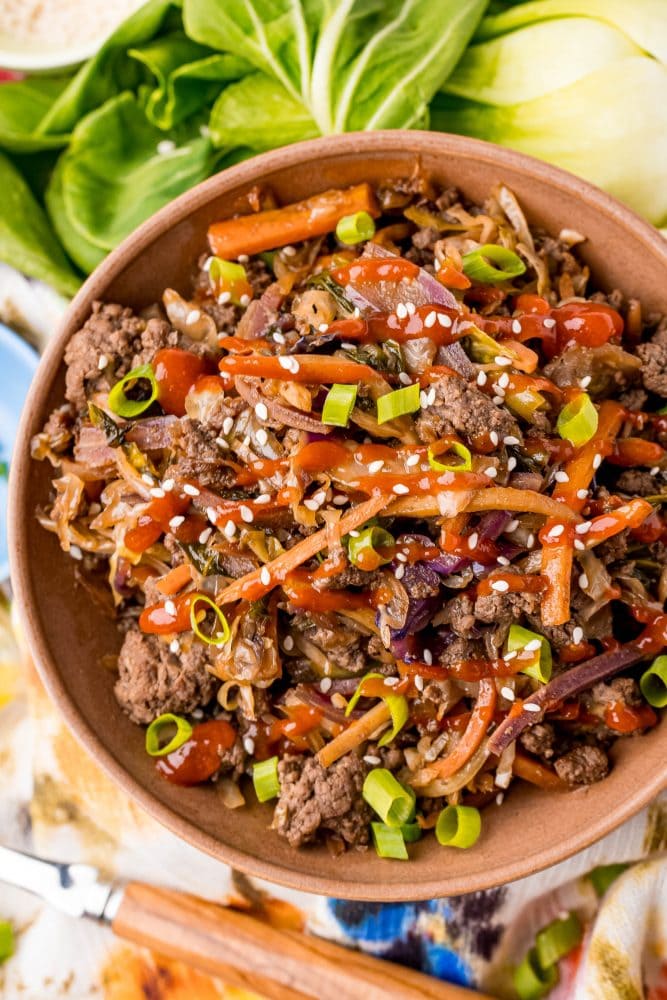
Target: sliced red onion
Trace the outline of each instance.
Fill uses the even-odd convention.
[[[617,650],[603,653],[585,662],[571,668],[537,691],[526,701],[520,715],[506,717],[489,739],[488,748],[490,753],[500,755],[526,729],[542,720],[546,712],[563,701],[576,695],[644,658],[646,654],[632,642]],[[540,711],[526,710],[526,705],[536,705]]]
[[[265,404],[270,418],[278,423],[303,431],[327,435],[331,430],[319,420],[312,416],[290,407],[260,393],[255,386],[256,380],[247,378],[236,377],[234,381],[235,387],[239,395],[254,409],[260,401]]]
[[[496,541],[505,530],[512,519],[511,512],[502,511],[491,511],[484,514],[480,519],[477,529],[480,538]]]
[[[273,282],[265,290],[259,299],[252,300],[246,309],[237,326],[236,335],[239,339],[252,340],[262,337],[277,318],[277,312],[285,298],[284,293],[277,282]]]

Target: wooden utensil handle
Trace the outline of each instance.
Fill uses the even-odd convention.
[[[272,1000],[444,1000],[470,1000],[481,996],[458,986],[447,984],[396,964],[385,962],[314,936],[276,929],[246,914],[216,905],[195,897],[139,883],[129,883],[112,926],[119,936],[181,960],[234,986],[257,992]]]

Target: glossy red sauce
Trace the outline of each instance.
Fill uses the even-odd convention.
[[[268,742],[272,744],[282,739],[289,741],[296,749],[307,750],[309,746],[306,736],[319,726],[323,716],[322,710],[316,707],[304,705],[295,705],[283,707],[288,717],[271,723],[267,735]]]
[[[219,768],[222,755],[233,745],[236,738],[236,730],[226,720],[217,720],[202,723],[194,727],[191,738],[175,751],[159,759],[156,763],[156,769],[164,778],[173,783],[184,786],[196,785],[209,779]]]
[[[463,272],[447,261],[444,261],[434,276],[444,287],[465,290],[470,288],[472,283],[468,277]]]
[[[615,440],[612,452],[606,457],[608,462],[615,465],[625,467],[633,467],[639,465],[655,466],[661,462],[665,454],[665,449],[656,443],[639,438],[629,437]]]
[[[378,283],[382,281],[396,282],[406,279],[415,279],[419,273],[418,265],[399,257],[395,259],[379,258],[359,259],[343,266],[332,269],[331,274],[335,281],[343,286],[349,283]]]
[[[538,539],[543,547],[555,547],[563,545],[573,545],[575,535],[574,526],[571,524],[565,524],[549,519],[540,530],[538,534]],[[559,524],[559,533],[554,535],[553,530]]]
[[[385,314],[379,313],[373,314],[366,319],[354,319],[338,320],[329,325],[327,332],[335,334],[344,340],[366,343],[376,343],[391,340],[402,343],[415,339],[427,337],[439,345],[451,344],[459,338],[455,325],[459,314],[456,309],[435,305],[418,306],[413,314],[400,318],[394,313]],[[426,316],[446,316],[449,322],[447,327],[437,320],[429,326],[425,325]]]
[[[139,627],[143,632],[153,634],[163,634],[178,633],[191,630],[190,609],[193,598],[197,596],[193,591],[179,596],[169,597],[162,601],[144,608],[139,618]]]
[[[477,592],[479,596],[487,596],[491,594],[527,592],[525,593],[543,593],[546,589],[549,583],[543,575],[525,575],[509,572],[494,573],[493,577],[482,580],[477,586]],[[493,589],[491,584],[498,581],[502,581],[508,584],[507,589],[501,592]]]
[[[373,609],[391,598],[384,588],[363,591],[331,590],[318,590],[314,588],[312,575],[306,570],[296,569],[288,575],[281,585],[291,604],[295,607],[316,612]]]
[[[636,620],[646,626],[638,639],[633,643],[648,656],[654,656],[664,651],[667,644],[667,614],[662,613],[646,607],[637,605],[632,607],[631,611]]]
[[[470,547],[470,535],[460,535],[450,531],[444,531],[441,544],[446,553],[460,557],[470,559],[485,565],[495,564],[501,552],[496,543],[487,538],[478,537],[474,546]]]
[[[618,311],[602,303],[590,302],[574,302],[552,309],[547,301],[538,296],[522,295],[516,301],[517,309],[527,311],[512,317],[493,317],[475,316],[474,320],[479,327],[491,335],[511,337],[524,342],[534,339],[540,339],[547,359],[551,359],[569,346],[578,345],[591,347],[603,345],[613,337],[621,337],[624,327],[623,319]],[[516,319],[522,327],[519,332],[511,328]]]
[[[610,728],[618,732],[627,734],[637,730],[651,727],[657,723],[657,715],[649,705],[644,705],[637,707],[632,707],[619,700],[611,703],[606,707],[604,714],[604,722]]]
[[[167,348],[157,352],[154,362],[155,375],[158,385],[158,400],[165,413],[181,416],[185,415],[185,398],[200,377],[212,370],[206,360],[197,356],[190,351],[173,348]]]
[[[184,514],[191,502],[190,498],[172,491],[165,493],[164,497],[152,499],[146,509],[139,517],[135,527],[128,530],[125,536],[125,544],[127,548],[137,553],[142,552],[158,541],[162,534],[170,530],[169,522],[173,517]]]
[[[659,541],[664,541],[667,537],[667,525],[664,518],[656,508],[647,518],[642,524],[635,528],[631,529],[631,536],[643,544],[649,544]]]

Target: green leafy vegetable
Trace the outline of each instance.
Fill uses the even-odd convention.
[[[210,125],[211,139],[217,147],[248,146],[259,151],[318,136],[317,127],[303,104],[274,79],[262,73],[253,73],[222,91],[211,112]]]
[[[0,146],[9,151],[30,153],[45,149],[56,148],[66,145],[69,138],[68,134],[35,135],[35,131],[51,106],[63,91],[68,82],[67,78],[29,77],[21,81],[2,83],[0,107]]]
[[[27,184],[8,158],[0,154],[0,189],[3,193],[2,207],[0,211],[0,259],[27,274],[50,283],[63,294],[72,295],[77,289],[79,281],[63,252],[44,212],[35,199]]]

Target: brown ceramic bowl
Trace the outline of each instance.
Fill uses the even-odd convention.
[[[36,505],[46,503],[51,475],[50,465],[29,460],[29,440],[63,396],[65,344],[87,317],[94,299],[116,300],[139,309],[158,299],[166,285],[185,291],[193,262],[204,249],[207,225],[238,210],[248,189],[259,182],[269,184],[284,204],[330,188],[411,175],[417,164],[440,183],[457,185],[471,199],[482,201],[496,182],[505,182],[517,195],[530,220],[557,234],[562,227],[576,228],[589,237],[581,252],[603,290],[617,287],[641,299],[646,309],[667,312],[667,242],[650,226],[607,195],[572,176],[524,156],[481,142],[440,134],[392,131],[337,136],[295,145],[246,161],[208,180],[155,215],[113,252],[88,280],[74,300],[37,373],[21,425],[11,483],[11,541],[13,582],[31,650],[46,686],[76,736],[106,771],[157,819],[193,845],[253,875],[302,889],[334,896],[381,901],[419,899],[477,890],[522,877],[566,858],[612,830],[650,801],[664,784],[664,762],[667,757],[667,727],[664,721],[645,737],[618,740],[613,751],[614,766],[609,778],[594,786],[565,794],[550,794],[528,786],[514,788],[501,806],[485,810],[483,836],[474,849],[465,852],[442,849],[431,836],[412,847],[410,864],[380,860],[372,850],[333,858],[325,848],[294,850],[270,830],[270,805],[227,812],[213,787],[179,788],[160,780],[143,748],[144,733],[122,714],[113,696],[113,677],[100,666],[100,657],[119,648],[118,632],[74,586],[73,562],[62,553],[55,537],[41,530],[34,519]]]

